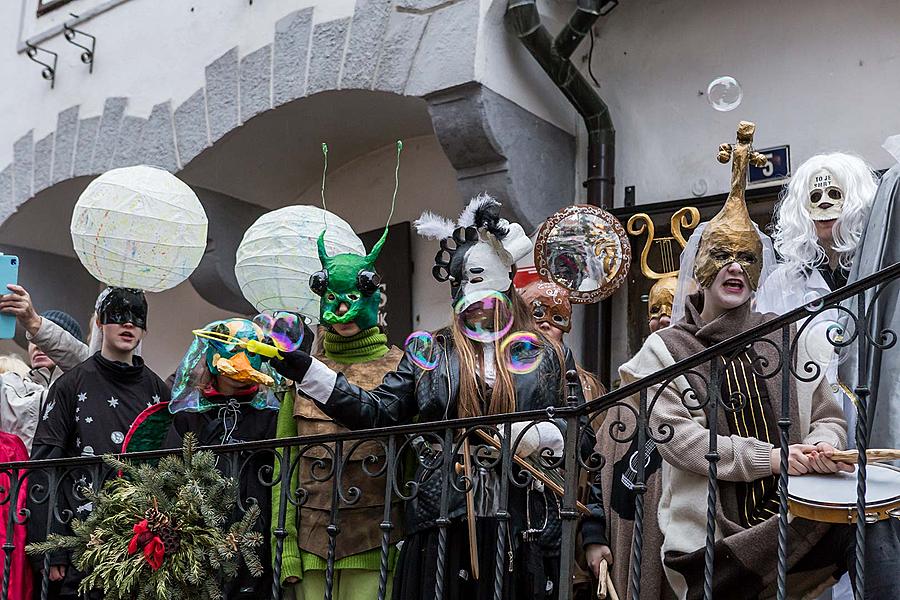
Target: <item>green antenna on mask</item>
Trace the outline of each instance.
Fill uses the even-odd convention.
[[[378,256],[387,238],[390,224],[394,212],[399,186],[399,174],[400,160],[403,144],[401,140],[397,140],[396,145],[395,185],[392,197],[391,207],[385,228],[383,234],[373,247],[371,252],[367,255],[367,259],[372,265]]]

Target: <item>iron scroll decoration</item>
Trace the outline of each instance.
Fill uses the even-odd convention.
[[[569,290],[571,302],[581,304],[595,303],[609,297],[624,283],[631,263],[631,249],[629,239],[621,223],[610,213],[596,206],[580,204],[568,206],[551,215],[540,227],[534,249],[534,259],[538,274],[544,281],[552,281]]]

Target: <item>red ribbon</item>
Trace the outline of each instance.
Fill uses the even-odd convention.
[[[161,539],[150,531],[146,518],[133,526],[134,535],[129,543],[128,554],[132,555],[137,552],[139,547],[143,547],[143,552],[145,559],[154,571],[159,569],[163,562],[165,549],[164,544]]]

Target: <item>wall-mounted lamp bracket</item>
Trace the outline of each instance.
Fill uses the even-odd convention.
[[[83,31],[74,28],[67,24],[63,25],[65,39],[73,45],[82,50],[80,58],[83,63],[89,66],[89,73],[93,72],[96,41],[96,37]],[[90,46],[83,45],[75,41],[76,36],[81,36],[90,39]]]
[[[26,47],[25,54],[29,59],[43,67],[41,75],[44,79],[50,81],[52,90],[54,88],[57,63],[58,59],[58,54],[54,52],[34,45],[26,41],[25,43]],[[43,53],[52,56],[52,63],[47,63],[37,59],[38,53]]]

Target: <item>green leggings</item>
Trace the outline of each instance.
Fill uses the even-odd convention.
[[[379,571],[356,569],[339,569],[334,571],[333,600],[376,600],[379,586]],[[325,596],[325,571],[318,570],[304,572],[302,580],[293,588],[295,600],[322,600]],[[392,574],[388,572],[386,599],[391,598],[392,582]]]

